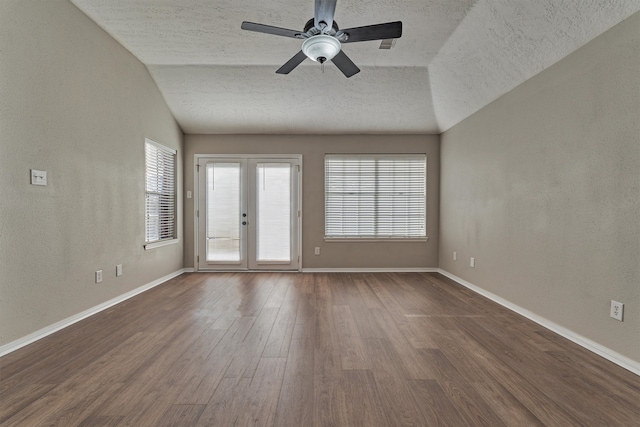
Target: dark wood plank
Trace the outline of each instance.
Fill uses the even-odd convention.
[[[469,425],[507,426],[507,423],[500,418],[491,408],[480,394],[472,387],[470,382],[453,366],[440,350],[420,350],[425,357],[435,369],[437,373],[437,381],[463,417],[465,417]]]
[[[431,366],[424,363],[418,351],[414,348],[406,337],[402,332],[393,316],[387,310],[377,309],[371,309],[378,325],[385,334],[385,339],[393,348],[397,355],[396,359],[396,363],[403,365],[410,379],[436,379],[436,374]],[[400,317],[400,322],[406,322],[405,317]]]
[[[314,390],[314,344],[313,335],[308,339],[296,339],[292,340],[287,357],[287,361],[276,413],[275,426],[308,426],[313,424]]]
[[[174,404],[169,407],[161,417],[159,423],[155,425],[159,427],[184,427],[195,426],[206,405],[194,405]]]
[[[223,378],[220,382],[214,394],[201,415],[196,425],[201,427],[218,426],[233,426],[244,409],[243,408],[245,402],[244,397],[252,380],[248,378]]]
[[[401,358],[392,345],[387,339],[368,339],[366,343],[372,359],[374,379],[381,403],[386,409],[386,416],[393,425],[403,426],[426,425],[426,420],[419,408],[419,404],[415,399],[411,391],[410,375],[403,365],[396,362]]]
[[[243,426],[256,425],[273,426],[286,364],[287,360],[283,358],[262,358],[258,364],[250,385],[244,397],[245,402],[239,415],[237,424]]]
[[[57,426],[61,427],[77,425],[85,420],[92,414],[96,413],[101,406],[122,390],[124,384],[114,384],[99,388],[87,389],[84,394],[77,394],[67,405],[60,407],[51,415],[46,418],[42,424],[49,426]]]
[[[271,330],[262,354],[263,357],[272,357],[277,358],[286,357],[289,351],[289,345],[292,338],[296,322],[299,298],[283,300],[279,308],[275,322]]]
[[[340,364],[340,354],[335,350],[320,346],[316,341],[316,346],[314,351],[313,380],[314,393],[313,402],[313,425],[322,426],[345,425],[347,420],[344,419],[344,413],[340,412],[339,397],[339,386],[342,376],[342,370]]]
[[[530,410],[499,383],[495,381],[485,381],[481,382],[473,383],[474,391],[480,394],[484,400],[494,413],[511,425],[524,426],[536,426],[540,427],[544,425]]]
[[[588,425],[627,426],[640,425],[640,378],[579,346],[437,274],[423,273],[346,274],[244,273],[187,273],[0,359],[0,422],[1,426],[218,425],[313,426],[489,425],[493,426]]]
[[[45,396],[55,388],[56,384],[33,384],[29,383],[21,387],[14,386],[16,390],[12,393],[8,391],[4,393],[0,396],[0,425],[26,408]]]
[[[252,378],[255,371],[260,360],[279,310],[278,308],[270,307],[262,309],[256,319],[252,324],[247,334],[242,341],[238,342],[233,351],[234,355],[233,360],[225,374],[226,377],[242,377]]]
[[[545,353],[539,354],[532,353],[529,349],[522,349],[522,342],[508,343],[504,342],[475,322],[471,322],[466,319],[457,319],[458,323],[470,334],[480,337],[483,346],[491,351],[502,363],[506,363],[513,371],[521,373],[529,383],[544,391],[546,395],[555,401],[563,402],[563,410],[579,423],[586,425],[590,423],[606,425],[610,420],[606,413],[606,409],[602,407],[599,399],[589,402],[583,390],[573,390],[563,379],[563,371],[553,371],[547,361],[548,357]]]
[[[437,380],[410,380],[410,392],[419,403],[418,408],[425,420],[425,425],[432,426],[449,426],[453,427],[465,425],[468,423],[457,409],[453,402],[449,399]]]
[[[388,413],[384,408],[379,388],[373,373],[371,370],[348,370],[343,372],[343,376],[338,387],[340,391],[338,400],[344,419],[343,425],[352,425],[355,423],[365,426],[388,426],[396,424],[389,417]]]
[[[175,404],[188,404],[195,405],[208,403],[213,395],[233,359],[230,355],[222,358],[208,358],[199,363],[195,361],[189,365],[190,370],[182,371],[184,376],[179,380],[175,380],[167,379],[167,384],[179,388],[180,393],[175,400]]]
[[[476,381],[495,382],[499,384],[538,419],[546,425],[575,425],[579,422],[567,413],[559,403],[548,397],[546,393],[528,380],[519,372],[511,369],[506,365],[491,351],[481,344],[482,336],[468,335],[462,331],[449,331],[459,343],[464,343],[464,352],[468,354],[467,358],[473,361],[478,367],[479,378],[485,378]]]
[[[98,417],[90,417],[84,420],[79,425],[79,427],[116,427],[120,425],[124,417],[120,416],[100,416]]]
[[[334,305],[332,314],[336,329],[338,344],[338,348],[341,355],[341,366],[343,370],[365,370],[371,368],[371,363],[363,340],[360,336],[359,331],[355,323],[353,315],[349,305]]]

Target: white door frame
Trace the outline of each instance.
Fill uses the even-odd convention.
[[[303,179],[302,181],[303,160],[301,154],[194,154],[193,183],[193,195],[194,207],[193,212],[194,234],[194,271],[200,271],[199,267],[198,256],[204,256],[204,254],[199,254],[199,221],[198,214],[201,209],[199,205],[200,195],[198,170],[199,160],[202,158],[214,158],[223,159],[227,158],[244,159],[289,159],[296,160],[299,165],[297,192],[298,213],[297,230],[297,254],[293,254],[298,256],[298,267],[297,271],[302,271],[302,222],[303,218],[302,211],[302,191]],[[204,213],[205,207],[202,207]]]

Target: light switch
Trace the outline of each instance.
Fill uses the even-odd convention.
[[[192,197],[192,192],[188,190],[186,193],[187,193],[187,199],[191,199]]]
[[[31,184],[33,185],[37,185],[46,186],[47,184],[47,173],[46,171],[31,169]]]

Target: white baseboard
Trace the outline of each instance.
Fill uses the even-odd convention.
[[[303,268],[302,271],[304,273],[374,273],[411,272],[427,272],[432,273],[441,271],[437,268]]]
[[[169,280],[182,274],[185,269],[181,269],[153,281],[133,290],[72,316],[55,323],[19,339],[11,342],[0,347],[0,357],[17,350],[36,341],[67,327],[117,304],[159,285]]]
[[[181,271],[184,273],[191,273],[195,272],[195,269],[193,268],[185,268]]]
[[[438,272],[465,287],[501,305],[506,308],[519,314],[577,344],[626,369],[635,374],[640,376],[640,363],[616,352],[602,345],[572,331],[536,314],[473,284],[440,268]]]

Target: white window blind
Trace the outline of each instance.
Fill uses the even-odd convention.
[[[388,155],[340,155],[325,155],[325,238],[397,238],[406,239],[426,237],[426,154]]]
[[[147,139],[145,143],[145,158],[146,168],[145,191],[145,243],[152,243],[176,238],[176,150],[168,148]]]
[[[257,260],[261,262],[271,262],[290,263],[291,257],[291,165],[287,163],[258,163],[256,172],[257,180],[256,192],[257,198]]]
[[[241,227],[239,219],[241,217],[240,202],[242,194],[242,181],[241,177],[242,171],[241,163],[237,161],[227,162],[216,161],[207,163],[206,168],[207,185],[206,190],[206,234],[207,244],[206,257],[207,261],[236,263],[242,259],[242,255],[240,243]]]

